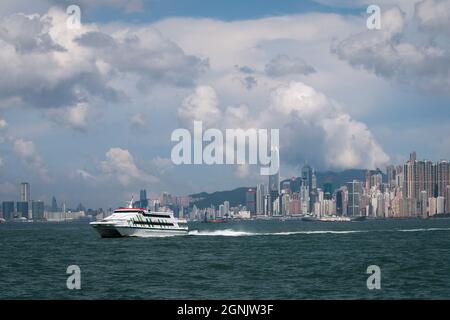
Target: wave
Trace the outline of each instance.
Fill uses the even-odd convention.
[[[415,229],[400,229],[397,231],[404,232],[416,232],[433,231],[446,231],[450,230],[450,228],[417,228]]]
[[[274,235],[279,236],[301,234],[344,234],[368,232],[364,230],[353,230],[337,231],[329,230],[307,231],[302,231],[280,232],[254,232],[238,231],[230,229],[223,229],[225,230],[204,231],[194,230],[189,232],[189,235],[202,236],[226,236],[230,237],[249,236],[272,236]]]
[[[224,229],[224,230],[204,231],[195,230],[189,231],[189,235],[204,236],[231,236],[229,237],[236,236],[248,236],[257,235],[257,233],[238,231],[237,231],[229,229]]]
[[[320,230],[298,231],[272,232],[257,232],[241,231],[229,229],[217,230],[193,230],[189,231],[188,235],[195,236],[213,236],[232,237],[255,236],[285,236],[303,234],[307,235],[322,234],[350,234],[357,233],[380,232],[414,232],[437,231],[449,231],[450,228],[418,228],[414,229],[407,229],[363,230]],[[168,234],[164,235],[162,234],[160,235],[156,235],[140,236],[143,237],[156,237],[161,238],[168,237],[181,236],[176,234]]]

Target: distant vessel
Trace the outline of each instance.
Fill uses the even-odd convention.
[[[91,222],[90,224],[103,238],[124,237],[154,237],[172,235],[187,235],[189,231],[186,220],[175,218],[172,212],[160,212],[152,211],[142,208],[132,208],[131,201],[128,208],[119,208],[114,211],[113,214],[98,222]]]
[[[309,216],[305,216],[301,218],[303,221],[316,222],[344,222],[359,221],[363,221],[367,218],[364,216],[351,217],[341,216],[331,216],[321,217]]]
[[[208,219],[206,212],[204,215],[204,219],[201,221],[204,223],[224,223],[228,221],[228,219],[227,217],[223,218],[220,218]]]
[[[211,223],[224,223],[228,221],[225,219],[211,219],[209,220],[205,220],[202,222]]]
[[[6,221],[5,219],[1,218],[0,219],[0,224],[3,223],[7,222]]]

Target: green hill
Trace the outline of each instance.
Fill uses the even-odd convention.
[[[211,193],[202,192],[197,194],[189,195],[193,199],[193,203],[199,208],[206,208],[212,205],[216,208],[225,201],[229,201],[231,207],[241,205],[245,205],[245,192],[250,188],[256,188],[254,187],[241,187],[228,191],[219,191]],[[317,187],[322,188],[324,183],[331,183],[334,190],[350,181],[355,180],[365,181],[365,169],[349,169],[337,172],[333,171],[316,172],[317,182]],[[378,172],[382,173],[379,169],[375,170],[372,170],[372,173]],[[383,174],[383,181],[386,181],[386,176]],[[291,180],[291,179],[281,181],[281,183]],[[300,184],[300,178],[296,178]]]

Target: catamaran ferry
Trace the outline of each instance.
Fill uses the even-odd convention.
[[[189,231],[186,220],[175,218],[172,212],[163,212],[149,211],[143,208],[119,208],[114,211],[113,214],[98,222],[91,222],[90,225],[99,233],[101,237],[107,238],[118,237],[158,237],[172,235],[187,235]]]

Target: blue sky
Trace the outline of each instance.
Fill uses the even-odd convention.
[[[210,128],[280,128],[282,178],[297,175],[299,166],[307,161],[319,170],[340,170],[348,168],[372,168],[401,163],[414,148],[420,157],[435,160],[450,158],[449,118],[450,66],[450,0],[408,1],[404,0],[380,1],[382,29],[369,31],[366,26],[368,1],[345,0],[287,1],[156,1],[122,0],[70,1],[40,0],[32,2],[7,0],[0,5],[0,200],[17,199],[19,182],[30,181],[33,198],[50,201],[52,195],[74,207],[80,202],[93,207],[119,205],[143,187],[153,196],[165,191],[180,195],[203,191],[222,190],[266,181],[256,166],[175,166],[170,159],[172,130],[179,128],[190,128],[194,120],[201,120]],[[76,3],[82,8],[81,29],[67,29],[65,7]]]
[[[289,14],[312,12],[338,12],[342,14],[361,14],[361,9],[365,7],[363,4],[349,7],[342,6],[338,7],[323,4],[313,1],[298,1],[293,0],[275,1],[248,0],[244,1],[234,0],[229,1],[217,0],[213,1],[201,0],[188,0],[184,1],[174,0],[169,0],[165,1],[159,0],[150,1],[143,2],[143,10],[136,12],[128,12],[124,14],[123,10],[103,5],[96,7],[86,18],[92,21],[99,21],[108,22],[120,20],[135,22],[153,22],[164,18],[177,16],[178,17],[210,18],[230,21],[234,20],[253,19],[271,16],[281,16]]]

